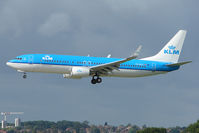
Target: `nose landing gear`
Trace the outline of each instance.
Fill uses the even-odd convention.
[[[27,77],[26,73],[24,73],[23,78],[26,79]]]
[[[91,82],[92,84],[101,83],[102,82],[102,78],[99,77],[99,75],[94,75],[92,78]]]

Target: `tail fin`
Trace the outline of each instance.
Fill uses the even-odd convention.
[[[177,63],[180,55],[184,40],[186,35],[186,31],[184,30],[179,30],[176,34],[163,48],[159,53],[154,56],[145,58],[142,60],[150,60],[157,61],[168,62]]]

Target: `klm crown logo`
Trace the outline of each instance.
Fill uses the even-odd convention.
[[[44,60],[53,60],[53,58],[47,55],[41,58]]]
[[[167,47],[170,49],[175,49],[176,47],[172,45]]]
[[[172,45],[171,45],[167,47],[169,48],[168,49],[164,49],[164,54],[168,54],[179,55],[180,53],[180,51],[175,49],[177,48],[176,47]]]
[[[78,69],[77,72],[81,73],[83,71],[80,69]]]

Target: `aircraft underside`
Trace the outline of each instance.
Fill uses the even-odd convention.
[[[16,63],[18,64],[14,64],[18,71],[20,72],[24,72],[24,76],[22,77],[26,78],[26,72],[34,72],[49,73],[53,73],[66,75],[70,75],[71,73],[72,68],[76,66],[57,65],[36,64]],[[154,75],[168,73],[164,71],[156,71],[142,70],[124,69],[120,69],[118,70],[113,70],[113,71],[106,74],[96,74],[92,75],[88,74],[88,76],[83,76],[86,77],[92,76],[92,78],[91,83],[95,84],[96,83],[101,83],[102,81],[103,80],[99,77],[125,77],[129,78],[138,77],[150,76]],[[82,77],[75,77],[70,76],[64,78],[70,78],[77,79],[84,78]]]

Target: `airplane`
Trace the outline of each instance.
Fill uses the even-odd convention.
[[[42,54],[30,54],[18,56],[14,59],[10,60],[6,63],[9,67],[16,69],[19,72],[24,72],[23,78],[27,77],[26,72],[33,72],[52,73],[63,74],[64,79],[65,78],[78,79],[91,76],[92,77],[91,82],[92,84],[101,83],[102,81],[102,77],[139,77],[150,76],[159,74],[163,74],[174,71],[179,69],[181,65],[184,65],[193,61],[178,62],[178,61],[184,41],[186,34],[186,30],[179,30],[176,34],[156,55],[140,59],[135,59],[137,58],[142,47],[141,45],[138,47],[134,54],[127,58],[111,58],[111,54],[106,57],[100,57],[80,56],[64,55]]]

